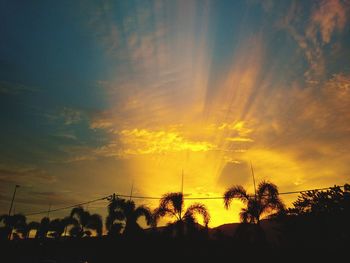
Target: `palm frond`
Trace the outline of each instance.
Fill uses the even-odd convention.
[[[37,230],[39,229],[41,224],[40,223],[35,221],[31,221],[31,222],[27,224],[27,228],[29,231],[32,230]]]
[[[125,201],[122,207],[121,207],[123,211],[123,212],[125,215],[125,217],[129,218],[134,216],[135,208],[136,207],[135,202],[131,200],[126,200],[128,201]]]
[[[102,217],[98,214],[92,214],[89,218],[89,220],[87,226],[89,228],[95,230],[98,236],[101,236],[102,234],[102,226],[103,228]]]
[[[164,207],[159,207],[155,209],[153,213],[153,224],[156,225],[160,217],[164,217],[164,216],[168,215],[172,217],[177,217],[177,215],[174,211]]]
[[[233,198],[237,198],[246,203],[248,201],[249,197],[246,191],[242,186],[238,185],[230,188],[224,193],[224,205],[227,210],[230,206],[231,202]]]
[[[125,214],[123,209],[125,205],[125,200],[121,199],[118,198],[109,203],[108,208],[108,214],[106,218],[105,223],[107,230],[110,231],[115,221],[124,221],[126,218]]]
[[[266,181],[263,181],[259,183],[257,191],[257,196],[258,194],[259,199],[269,198],[278,196],[278,189],[276,185],[270,182]]]
[[[127,205],[125,200],[124,199],[116,198],[109,203],[108,208],[108,213],[111,219],[113,218],[113,220],[124,220],[126,216],[125,213],[125,212]]]
[[[261,212],[264,213],[269,213],[273,211],[280,212],[285,210],[286,209],[284,204],[282,200],[277,196],[274,196],[267,199],[263,202],[261,202],[262,204]]]
[[[244,208],[242,208],[240,213],[239,216],[240,214],[240,219],[242,223],[255,223],[255,220],[254,215],[252,215],[248,209]]]
[[[125,199],[117,198],[113,200],[108,204],[108,209],[111,210],[122,209],[125,205],[125,201],[126,203]]]
[[[7,214],[4,214],[0,216],[0,222],[3,222],[6,226],[8,224],[7,221],[8,223],[9,217]]]
[[[210,215],[205,205],[198,203],[196,203],[192,205],[186,210],[184,217],[187,218],[191,218],[195,219],[195,214],[198,214],[202,216],[203,218],[204,225],[207,226],[210,220]]]
[[[58,218],[53,220],[52,220],[49,225],[49,231],[53,231],[55,234],[53,235],[57,238],[61,236],[61,235],[64,231],[65,227],[64,220]]]
[[[173,210],[175,214],[176,213],[180,213],[183,209],[183,194],[180,192],[177,192],[173,193],[168,193],[166,194],[161,198],[159,207],[164,208],[167,210]]]
[[[78,220],[75,218],[68,216],[66,218],[65,216],[62,220],[62,222],[64,225],[66,227],[70,225],[75,225],[75,226],[79,224]]]
[[[253,197],[250,197],[248,202],[247,205],[247,210],[252,217],[254,218],[253,222],[258,222],[262,213],[263,213],[263,205],[261,202],[261,200],[252,196]]]
[[[79,206],[78,207],[74,207],[71,211],[70,216],[73,217],[76,215],[76,217],[77,215],[80,219],[85,211],[83,207]]]
[[[243,208],[242,207],[240,214],[239,212],[241,222],[244,223],[248,223],[249,214],[248,213],[247,209]]]
[[[47,217],[43,217],[40,222],[41,225],[49,225],[50,221],[51,220]]]
[[[141,205],[134,211],[136,219],[140,217],[140,216],[144,216],[146,220],[147,225],[152,225],[153,221],[153,218],[151,210],[146,206],[142,205]]]

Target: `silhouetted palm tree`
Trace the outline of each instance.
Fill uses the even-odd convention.
[[[25,216],[21,214],[7,215],[6,214],[0,216],[0,222],[3,222],[4,226],[4,233],[6,233],[9,240],[10,239],[11,239],[13,233],[19,233],[22,235],[25,235],[26,231],[26,218]],[[15,235],[18,236],[17,234]]]
[[[169,216],[175,218],[175,221],[167,225],[171,230],[175,230],[179,236],[183,236],[186,228],[190,231],[194,230],[197,222],[195,217],[196,213],[202,216],[206,228],[210,220],[210,214],[204,204],[196,203],[190,206],[184,212],[184,198],[181,192],[176,193],[168,193],[164,195],[160,201],[159,207],[155,210],[154,214],[155,222],[157,222],[160,217]]]
[[[142,228],[138,225],[137,221],[141,216],[145,217],[147,226],[152,224],[152,214],[149,208],[143,205],[136,207],[135,203],[131,200],[126,200],[117,198],[109,202],[108,209],[108,215],[106,219],[106,227],[110,235],[114,235],[119,234],[122,229],[124,228],[123,234],[127,236],[132,236],[140,232]]]
[[[52,220],[49,223],[49,228],[48,235],[57,239],[63,234],[65,227],[64,223],[63,223],[62,219],[57,218]]]
[[[36,234],[36,238],[40,238],[40,239],[48,237],[47,236],[47,234],[49,230],[50,224],[50,219],[47,217],[45,217],[41,219],[39,228],[37,230]]]
[[[29,238],[30,231],[32,230],[36,230],[36,234],[35,237],[37,237],[37,234],[40,227],[40,223],[35,221],[33,221],[29,223],[26,226],[26,230],[25,237],[28,238]]]
[[[57,238],[61,237],[63,233],[67,226],[73,224],[77,224],[76,220],[70,217],[66,217],[62,219],[57,218],[51,221],[48,217],[45,217],[41,219],[40,223],[36,222],[30,222],[27,226],[27,237],[28,237],[31,230],[35,229],[36,233],[35,238],[46,238],[48,234],[53,237]]]
[[[257,190],[256,195],[248,195],[245,189],[241,185],[234,186],[228,189],[224,194],[224,205],[227,210],[230,206],[231,202],[233,198],[237,198],[241,200],[247,207],[242,209],[240,213],[240,218],[243,223],[250,223],[259,224],[261,219],[262,215],[267,214],[274,212],[278,212],[284,209],[284,205],[279,197],[277,185],[266,181],[262,181],[258,186]]]
[[[73,236],[78,237],[88,236],[92,235],[90,230],[92,230],[96,231],[97,235],[100,236],[102,235],[102,219],[100,215],[96,214],[91,214],[87,211],[85,210],[81,207],[76,207],[72,209],[70,216],[71,218],[76,219],[76,223],[74,227],[70,230],[70,234]]]

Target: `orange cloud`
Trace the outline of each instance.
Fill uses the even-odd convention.
[[[312,13],[309,19],[309,23],[305,26],[302,26],[298,23],[301,21],[299,15],[301,13],[301,6],[293,2],[286,17],[284,19],[280,24],[280,26],[288,31],[298,44],[300,48],[304,51],[305,56],[309,64],[309,69],[304,73],[306,80],[310,83],[317,83],[321,80],[323,80],[326,73],[326,59],[324,55],[323,46],[329,44],[332,36],[343,31],[347,22],[347,12],[349,9],[349,4],[345,2],[337,0],[324,1],[316,2],[314,4]],[[306,30],[296,29],[298,28],[302,28]],[[318,37],[320,34],[321,38]]]
[[[121,142],[122,143],[123,153],[127,155],[139,154],[162,153],[168,153],[182,151],[191,151],[196,152],[203,151],[207,151],[215,149],[215,145],[211,143],[201,141],[197,142],[188,140],[181,136],[178,132],[160,131],[152,131],[144,129],[135,129],[131,130],[123,130],[119,133]]]
[[[346,13],[347,8],[346,4],[341,1],[337,0],[328,0],[326,1],[322,1],[317,8],[316,7],[311,15],[310,23],[306,31],[306,35],[310,40],[311,38],[314,42],[318,42],[317,38],[317,34],[319,31],[322,37],[322,41],[325,45],[330,42],[332,34],[336,31],[341,32],[345,26],[347,18]]]
[[[344,183],[350,176],[345,164],[350,156],[348,146],[350,115],[349,76],[345,74],[336,74],[327,80],[325,74],[326,62],[322,47],[330,43],[330,37],[344,29],[344,17],[336,1],[316,7],[306,27],[298,27],[297,4],[284,22],[284,26],[299,45],[309,64],[306,74],[307,85],[303,84],[302,76],[287,83],[271,69],[263,65],[273,65],[273,59],[267,56],[264,36],[261,32],[242,40],[235,50],[231,63],[214,81],[210,79],[211,55],[210,44],[205,41],[207,37],[207,20],[203,18],[203,30],[197,39],[193,39],[194,21],[192,15],[195,9],[191,4],[186,10],[180,3],[179,10],[187,12],[179,26],[185,28],[177,42],[169,40],[166,33],[168,29],[166,21],[155,35],[143,33],[128,36],[126,54],[133,62],[138,61],[140,65],[128,65],[126,70],[133,70],[131,77],[116,73],[117,78],[99,83],[108,96],[110,108],[91,116],[90,125],[91,129],[104,129],[109,139],[100,147],[77,150],[78,155],[73,158],[72,165],[82,161],[97,165],[95,159],[112,161],[102,169],[106,174],[106,181],[111,182],[123,194],[128,194],[129,190],[125,190],[131,181],[135,181],[135,193],[142,195],[159,196],[168,191],[180,191],[182,169],[185,175],[185,193],[190,196],[210,197],[219,196],[231,185],[241,184],[253,192],[250,167],[252,161],[257,181],[267,179],[277,184],[282,192],[295,191]],[[204,201],[211,211],[213,220],[211,226],[238,220],[239,201],[232,211],[224,211],[222,200]],[[137,21],[127,19],[124,26],[129,29]],[[283,196],[289,205],[297,196]],[[119,173],[112,169],[113,165],[122,169]],[[153,208],[158,202],[148,201]],[[141,19],[147,19],[146,12]]]

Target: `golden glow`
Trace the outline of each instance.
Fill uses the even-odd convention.
[[[145,129],[134,129],[132,130],[123,130],[118,134],[120,134],[120,138],[124,147],[124,154],[128,155],[141,154],[163,153],[174,152],[182,151],[187,150],[195,152],[202,151],[207,151],[213,149],[214,145],[210,143],[206,142],[198,142],[187,140],[181,136],[178,132],[160,131],[152,131]]]
[[[195,22],[191,13],[196,9],[191,4],[185,8],[180,4],[179,10],[186,13],[178,22],[178,27],[182,29],[181,36],[174,42],[164,37],[164,27],[159,27],[154,34],[141,33],[133,36],[128,43],[128,52],[134,63],[131,67],[132,76],[121,80],[119,74],[117,79],[99,83],[109,96],[110,108],[91,117],[90,128],[104,130],[110,138],[104,145],[85,152],[86,160],[113,157],[118,163],[118,170],[110,173],[114,164],[104,167],[108,181],[114,191],[128,195],[128,188],[134,181],[134,195],[159,196],[167,192],[180,191],[182,170],[185,175],[184,190],[187,197],[204,197],[221,196],[228,187],[237,184],[243,185],[250,193],[254,192],[250,167],[252,161],[257,182],[266,179],[276,184],[281,192],[301,190],[345,183],[347,156],[341,148],[347,143],[349,128],[344,119],[348,119],[350,98],[349,87],[350,79],[348,75],[337,74],[322,82],[309,81],[303,82],[298,80],[287,83],[279,74],[266,52],[266,40],[261,32],[241,39],[235,48],[233,58],[226,66],[226,71],[218,73],[216,77],[211,79],[212,56],[210,43],[202,41],[207,39],[207,17],[203,16],[196,24],[201,24],[203,29],[197,42],[193,40]],[[242,204],[236,200],[230,210],[225,211],[222,200],[202,200],[208,207],[212,217],[210,226],[239,221],[238,214]],[[302,37],[294,35],[303,51],[311,56],[305,56],[311,64],[308,80],[314,65],[321,61],[322,56],[314,57],[310,46],[302,45]],[[330,27],[322,23],[322,38],[328,42],[330,32],[340,25]],[[158,201],[137,200],[156,208]],[[289,206],[296,195],[282,196]],[[310,24],[309,39],[318,29]],[[313,25],[319,20],[315,13]],[[290,73],[287,68],[284,76],[289,77]],[[84,160],[84,156],[79,156],[74,160]],[[333,131],[340,136],[335,138]],[[293,32],[289,26],[287,31]]]
[[[193,91],[203,94],[208,90],[207,83],[197,73],[194,81],[185,73],[184,79],[197,85],[194,89],[188,90],[189,94],[185,97],[182,89],[167,93],[151,88],[155,84],[149,84],[153,94],[144,94],[144,89],[140,89],[140,93],[133,94],[133,103],[127,100],[126,104],[116,105],[114,109],[93,117],[90,128],[107,130],[111,138],[108,144],[87,154],[97,157],[113,157],[127,161],[127,167],[123,172],[124,179],[119,178],[115,181],[116,187],[121,184],[120,180],[135,182],[135,194],[154,196],[160,196],[167,192],[180,191],[182,169],[185,175],[184,189],[187,196],[198,197],[222,196],[225,190],[232,185],[240,184],[253,194],[253,187],[249,165],[252,161],[257,182],[266,179],[276,184],[280,191],[295,191],[344,183],[345,176],[333,177],[337,173],[341,174],[343,167],[341,155],[324,163],[324,156],[330,156],[336,153],[325,137],[320,137],[316,143],[313,137],[304,133],[303,127],[316,132],[320,129],[333,129],[330,116],[323,104],[343,114],[350,97],[347,88],[350,82],[348,77],[336,75],[319,88],[324,95],[311,104],[314,88],[305,89],[297,86],[284,90],[269,92],[264,88],[273,85],[268,74],[263,82],[257,82],[263,59],[261,39],[258,37],[248,41],[247,46],[255,46],[253,53],[244,46],[232,68],[230,74],[217,83],[216,95],[211,98],[210,102],[205,102],[205,96],[194,96]],[[224,209],[222,200],[202,200],[209,209],[212,216],[211,227],[226,223],[239,221],[239,211],[242,205],[238,200],[228,212]],[[282,196],[288,206],[295,199],[296,195]],[[154,208],[158,205],[157,201],[146,201],[142,202]],[[338,129],[346,130],[346,126],[336,119]],[[175,97],[181,107],[172,108],[172,101]],[[127,119],[120,118],[120,114],[128,115]],[[205,68],[199,68],[200,72],[204,72]],[[254,94],[254,104],[250,101]],[[125,187],[119,190],[125,193]],[[126,98],[132,98],[126,93]],[[322,169],[318,169],[321,162]]]
[[[237,184],[245,187],[249,193],[254,193],[251,167],[252,163],[257,183],[266,179],[276,184],[281,192],[297,191],[349,183],[350,135],[350,103],[349,0],[299,1],[203,1],[196,1],[109,1],[98,1],[94,4],[74,4],[66,11],[61,7],[58,13],[67,23],[57,24],[61,19],[35,20],[26,29],[24,21],[31,17],[21,14],[20,24],[8,11],[5,20],[1,46],[7,55],[0,60],[4,80],[0,78],[1,115],[0,183],[1,197],[0,207],[7,213],[11,185],[20,184],[17,209],[25,214],[47,210],[50,202],[54,208],[64,207],[107,196],[113,193],[129,196],[133,184],[133,195],[159,197],[165,193],[181,191],[181,175],[184,174],[184,192],[186,197],[219,197],[230,187]],[[238,222],[241,203],[235,199],[230,210],[224,210],[223,200],[200,200],[210,209],[212,227],[225,223]],[[105,216],[107,200],[103,200],[83,207]],[[158,200],[134,199],[139,204],[147,204],[154,208],[158,205]],[[50,211],[50,217],[67,216],[68,210]],[[289,206],[298,195],[282,195],[283,199]],[[196,201],[188,199],[186,206]],[[60,29],[57,34],[49,28]],[[30,34],[35,24],[35,34]],[[64,43],[55,41],[64,39]]]

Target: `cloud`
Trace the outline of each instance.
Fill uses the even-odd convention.
[[[122,129],[123,123],[121,119],[116,120],[111,118],[108,112],[102,112],[92,116],[90,124],[90,128],[94,130],[102,130],[106,133],[107,139],[102,146],[95,147],[81,146],[74,147],[70,146],[64,147],[64,151],[70,156],[63,162],[70,163],[85,161],[91,161],[102,158],[114,158],[118,159],[131,158],[137,158],[144,155],[149,156],[162,156],[185,153],[203,153],[212,151],[226,153],[233,151],[236,152],[242,152],[246,150],[246,145],[255,141],[249,137],[252,131],[244,121],[234,121],[231,123],[210,123],[206,125],[195,123],[185,125],[179,124],[166,125],[155,129],[143,128],[136,128]]]
[[[115,125],[112,118],[111,117],[111,113],[107,111],[103,111],[105,112],[96,112],[90,115],[90,128],[93,129],[107,129],[107,130],[111,128]]]
[[[318,42],[317,37],[318,31],[321,35],[321,40],[323,44],[327,44],[331,41],[331,36],[336,32],[341,32],[344,28],[347,21],[346,13],[347,9],[346,3],[342,1],[338,0],[324,0],[319,3],[319,6],[314,9],[312,13],[308,28],[306,30],[306,36],[314,42]]]
[[[86,15],[86,25],[89,30],[91,34],[95,39],[97,43],[103,47],[107,55],[111,56],[116,57],[121,55],[120,51],[120,47],[122,39],[120,35],[122,33],[120,29],[116,24],[113,19],[113,14],[114,4],[111,2],[107,2],[95,3],[89,2],[91,3],[85,3],[81,6],[81,10],[84,15]]]
[[[74,133],[70,132],[62,132],[54,134],[55,137],[66,139],[73,140],[77,140],[77,136]]]
[[[62,123],[66,126],[74,125],[79,123],[89,117],[90,113],[84,110],[75,108],[65,107],[63,107],[59,109],[54,111],[45,112],[44,115],[47,120],[51,123],[56,123],[62,124]]]
[[[124,147],[123,154],[147,154],[156,153],[158,154],[175,152],[182,151],[191,151],[195,152],[214,150],[216,146],[211,143],[203,141],[193,141],[186,139],[180,134],[178,132],[160,131],[154,131],[143,129],[135,129],[131,130],[122,130],[119,134],[123,149]]]
[[[67,125],[69,125],[78,123],[82,120],[83,116],[83,115],[82,111],[66,107],[65,107],[61,110],[60,115],[64,120],[64,124]]]
[[[132,130],[128,130],[114,131],[114,136],[118,137],[114,140],[112,140],[102,147],[90,149],[87,154],[82,155],[78,155],[70,159],[70,162],[90,160],[103,157],[126,158],[133,156],[148,155],[158,155],[189,151],[194,152],[204,152],[216,149],[216,146],[210,142],[204,141],[195,141],[184,138],[179,132],[162,130],[156,131],[144,129],[134,129]]]
[[[288,13],[280,24],[281,28],[286,28],[304,53],[309,65],[309,67],[304,74],[306,79],[310,83],[317,83],[324,78],[327,72],[326,60],[323,47],[331,42],[331,38],[337,33],[338,35],[343,32],[348,19],[346,14],[350,6],[346,1],[334,0],[326,1],[314,2],[311,14],[306,20],[301,19],[301,16],[303,7],[293,2]]]
[[[72,196],[72,193],[70,193],[59,191],[36,191],[28,190],[25,192],[22,191],[21,195],[17,196],[16,201],[18,203],[25,204],[33,206],[39,205],[39,206],[43,207],[40,211],[47,209],[49,204],[54,205],[50,207],[53,209],[58,206],[69,205],[79,203],[78,199],[76,197]],[[37,212],[35,211],[29,211],[32,212]]]
[[[253,142],[254,140],[249,138],[239,137],[232,137],[226,138],[227,141],[236,142]]]
[[[106,174],[106,182],[118,185],[134,180],[143,194],[159,195],[167,191],[179,191],[182,168],[185,172],[185,190],[193,195],[207,193],[219,195],[228,187],[234,184],[242,184],[253,193],[250,166],[252,160],[257,180],[269,179],[280,187],[281,192],[334,185],[349,177],[349,171],[345,164],[350,156],[348,148],[349,122],[349,74],[339,72],[328,78],[331,71],[327,50],[346,28],[347,14],[340,10],[341,1],[313,2],[311,10],[305,9],[302,3],[294,1],[282,25],[292,38],[265,26],[247,34],[245,25],[240,30],[239,41],[235,43],[226,43],[233,55],[226,58],[227,64],[221,65],[218,72],[212,44],[213,35],[208,33],[209,8],[205,7],[200,19],[196,17],[198,9],[194,3],[187,5],[180,3],[175,4],[174,15],[168,18],[157,20],[162,12],[153,12],[155,7],[136,7],[126,11],[117,24],[111,17],[114,11],[113,5],[103,5],[96,9],[91,21],[92,30],[108,59],[119,63],[112,63],[110,79],[98,81],[99,87],[106,93],[108,108],[88,114],[90,129],[96,132],[102,131],[106,138],[97,145],[64,148],[68,154],[67,166],[73,168],[109,162],[113,163],[99,169]],[[82,115],[67,107],[61,117],[67,125],[81,122]],[[276,6],[270,1],[263,4],[271,19]],[[220,218],[226,218],[218,208],[211,206]],[[284,66],[286,57],[295,64]],[[285,48],[276,48],[280,43],[287,44]],[[113,165],[122,172],[112,170]]]
[[[248,162],[249,158],[255,162],[260,162],[260,173],[271,176],[280,185],[286,189],[292,188],[289,182],[293,182],[291,175],[295,178],[295,187],[301,185],[305,187],[326,186],[330,184],[343,184],[350,172],[346,167],[347,160],[350,156],[350,152],[347,147],[348,143],[350,116],[350,87],[350,75],[335,74],[323,84],[313,85],[306,87],[295,86],[275,93],[273,98],[274,104],[258,105],[258,107],[264,107],[265,112],[255,112],[256,124],[253,128],[252,136],[255,138],[253,147],[244,153]],[[282,173],[289,174],[286,178]],[[274,163],[280,167],[274,168]]]
[[[47,184],[51,184],[55,182],[56,178],[48,173],[47,171],[41,168],[34,166],[9,166],[4,164],[0,164],[0,181],[4,184],[18,184],[28,186],[32,186],[38,184],[44,185]]]
[[[234,185],[245,185],[251,178],[251,173],[250,168],[247,162],[243,161],[237,161],[237,160],[233,162],[230,161],[225,164],[222,170],[218,179],[218,183],[223,186],[228,187]]]
[[[36,88],[30,87],[22,84],[9,82],[5,81],[0,81],[0,94],[9,95],[17,95],[26,92],[35,92],[39,90]]]

